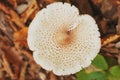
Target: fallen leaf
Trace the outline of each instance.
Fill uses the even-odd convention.
[[[18,6],[17,5],[17,0],[6,0],[14,7]]]
[[[116,35],[112,35],[106,38],[102,38],[101,42],[102,44],[102,46],[104,46],[110,43],[115,41],[116,40],[120,38],[120,35],[114,34]]]
[[[102,2],[104,0],[93,0],[93,2],[94,4],[98,4]]]
[[[74,5],[80,10],[78,11],[82,14],[88,14],[92,15],[93,14],[92,9],[90,5],[89,0],[69,0],[72,2],[70,3]]]
[[[52,73],[54,72],[50,72],[50,80],[57,80],[57,77]]]
[[[28,29],[29,28],[26,27],[22,28],[22,29],[18,31],[13,34],[14,40],[16,42],[20,42],[18,43],[25,45],[23,46],[28,47],[27,42],[27,35]]]

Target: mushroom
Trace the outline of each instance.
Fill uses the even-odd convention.
[[[100,35],[99,30],[98,32],[98,27],[94,19],[90,16],[86,14],[82,15],[79,15],[79,13],[78,9],[74,6],[72,4],[72,6],[68,3],[57,2],[49,5],[45,8],[38,12],[33,20],[30,25],[28,31],[28,39],[27,39],[29,47],[33,52],[33,56],[35,61],[43,68],[50,71],[53,71],[54,74],[59,75],[66,75],[73,74],[87,67],[91,64],[91,61],[95,58],[99,51],[101,46]]]

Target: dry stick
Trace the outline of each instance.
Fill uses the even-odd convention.
[[[13,32],[11,28],[10,28],[8,23],[6,21],[5,15],[1,10],[0,13],[0,32],[2,32],[5,36],[6,34],[5,38],[6,36],[12,44],[13,39],[11,35],[12,31]],[[1,35],[2,37],[2,34]]]
[[[39,10],[39,8],[37,4],[36,0],[32,0],[31,4],[30,5],[26,11],[22,14],[21,15],[21,22],[22,20],[25,24],[26,22],[31,15],[37,10]]]
[[[44,73],[40,72],[39,75],[41,80],[46,80],[46,75]]]
[[[120,38],[120,35],[116,34],[115,35],[108,37],[106,40],[102,39],[102,47],[110,43],[115,41]]]
[[[19,55],[17,51],[16,52],[14,47],[11,48],[10,46],[4,46],[3,49],[5,53],[5,56],[9,62],[13,63],[18,66],[19,66],[19,68],[22,63],[23,62]]]
[[[24,23],[22,23],[24,22],[20,20],[20,18],[16,12],[11,9],[9,11],[11,16],[10,20],[14,23],[19,27],[21,28],[26,27]]]
[[[0,41],[0,56],[5,53],[4,53],[1,48],[2,46],[1,45],[3,45],[3,43]],[[0,58],[1,58],[1,57]]]
[[[30,61],[34,61],[33,56],[27,51],[23,51],[23,54],[27,56],[30,60]]]
[[[1,4],[0,6],[3,7],[2,9],[0,8],[1,10],[3,10],[4,12],[6,12],[6,17],[8,19],[8,22],[9,22],[10,26],[13,29],[14,32],[18,31],[18,29],[25,28],[26,27],[23,21],[21,21],[21,19],[20,19],[19,15],[15,11],[5,6],[4,4]],[[9,11],[9,13],[7,13],[6,11]],[[15,24],[17,24],[15,25]],[[17,25],[17,26],[16,26]]]
[[[9,22],[10,26],[13,30],[15,33],[17,30],[18,29],[14,26],[12,21],[10,20],[9,20],[8,16],[6,16]]]
[[[0,80],[5,80],[3,78],[4,76],[3,71],[5,71],[4,67],[0,66]],[[2,65],[2,60],[0,58],[0,65]]]
[[[4,54],[8,62],[12,63],[16,66],[15,69],[14,75],[15,73],[14,78],[18,78],[19,74],[19,72],[22,62],[23,62],[21,58],[16,50],[16,48],[12,47],[12,48],[9,46],[3,46],[2,50],[3,50],[5,54]]]
[[[2,63],[3,63],[0,57],[0,71],[2,68]]]
[[[9,18],[7,19],[13,22],[15,24],[20,28],[26,27],[24,23],[22,22],[24,21],[21,21],[19,16],[15,11],[10,8],[9,8],[3,4],[1,2],[0,5],[0,10],[1,10],[6,13],[6,17]]]
[[[4,4],[0,3],[0,10],[2,10],[5,14],[9,14],[9,11],[7,7],[6,9],[6,6]],[[10,24],[12,29],[14,30],[12,31],[16,31],[16,29],[17,28],[13,27],[13,25],[12,21],[8,19],[9,24]],[[8,18],[8,15],[5,15],[6,18]]]
[[[3,65],[5,70],[10,76],[13,80],[14,76],[12,72],[9,64],[4,54],[2,56],[3,61]]]
[[[7,10],[5,5],[0,2],[0,10],[1,10],[7,14],[9,14],[9,11]]]
[[[25,62],[21,69],[20,78],[19,80],[25,80],[25,74],[28,63],[29,62]]]
[[[4,67],[2,67],[3,65],[2,64],[3,62],[0,58],[0,72],[5,71]]]

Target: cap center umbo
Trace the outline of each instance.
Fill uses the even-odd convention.
[[[72,41],[73,43],[74,37],[74,32],[72,31],[68,31],[65,29],[57,31],[56,35],[55,36],[56,40],[58,44],[62,45],[62,46],[71,44]]]

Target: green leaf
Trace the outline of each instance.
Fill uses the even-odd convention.
[[[107,80],[120,80],[120,77],[113,76],[112,74],[108,73],[108,74],[107,78],[108,76]]]
[[[77,80],[90,80],[87,73],[84,71],[86,70],[82,70],[76,74],[77,76]]]
[[[105,72],[103,71],[99,71],[88,73],[85,72],[85,70],[83,70],[77,73],[77,80],[106,80],[107,76]]]
[[[94,60],[93,59],[92,65],[93,65],[97,68],[104,70],[108,69],[108,65],[106,61],[103,56],[98,54]]]
[[[105,59],[109,66],[110,67],[117,65],[118,63],[117,59],[111,57],[105,56]]]
[[[91,79],[89,80],[106,80],[107,78],[107,76],[105,72],[101,71],[96,71],[98,72],[94,72],[90,73],[88,77]]]
[[[109,71],[110,71],[110,72],[113,76],[120,77],[120,66],[116,65],[116,66],[111,67]]]

